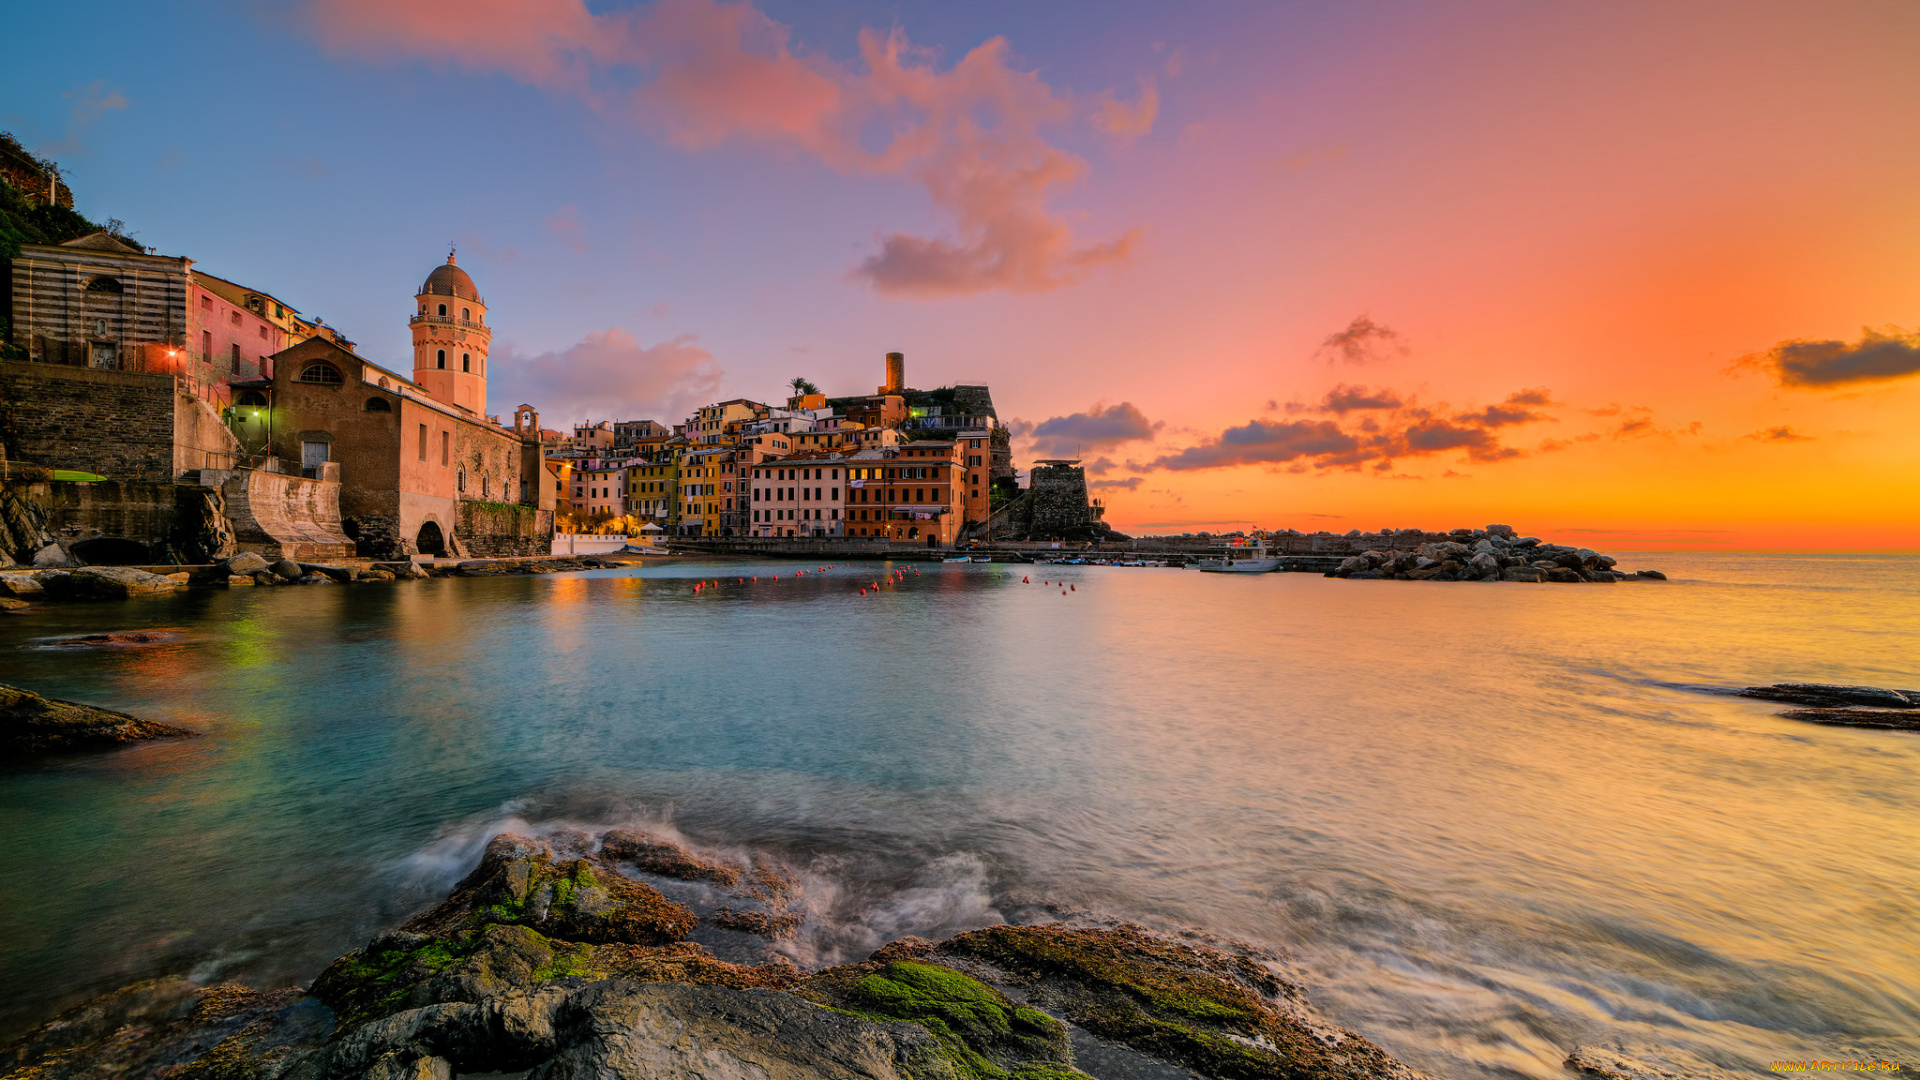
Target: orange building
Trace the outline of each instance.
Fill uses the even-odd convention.
[[[965,479],[967,474],[961,443],[921,440],[882,449],[859,451],[846,459],[849,475],[846,509],[849,535],[951,547],[959,534],[965,509]]]

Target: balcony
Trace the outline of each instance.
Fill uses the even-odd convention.
[[[447,316],[427,315],[410,316],[409,325],[422,324],[444,325],[472,331],[490,338],[490,328],[478,321]]]

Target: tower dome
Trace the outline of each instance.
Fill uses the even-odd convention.
[[[445,264],[437,267],[428,275],[420,292],[421,295],[443,295],[478,302],[481,298],[470,276],[457,266],[454,254],[450,252]]]
[[[451,251],[445,264],[432,269],[416,298],[417,313],[410,319],[414,348],[414,381],[441,402],[484,416],[487,393],[487,357],[492,333],[486,323],[487,308],[468,273],[458,267]]]

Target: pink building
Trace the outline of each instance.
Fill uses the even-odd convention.
[[[272,375],[266,358],[288,347],[287,334],[269,315],[273,299],[218,278],[194,270],[190,275],[187,352],[200,364],[200,370],[212,373],[213,383],[204,395],[224,406],[231,403],[231,392],[225,383],[232,380],[248,380]]]

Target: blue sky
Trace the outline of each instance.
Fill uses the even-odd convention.
[[[1920,522],[1882,497],[1920,462],[1910,418],[1920,389],[1919,145],[1899,134],[1920,128],[1920,7],[1905,0],[1540,3],[1533,1],[970,4],[525,0],[108,0],[15,6],[0,87],[0,125],[64,167],[85,214],[123,219],[142,242],[273,293],[343,329],[371,360],[405,366],[412,293],[453,242],[494,310],[493,411],[531,400],[548,420],[678,418],[707,396],[776,397],[795,374],[842,394],[875,386],[886,351],[905,351],[912,384],[988,381],[1003,417],[1082,450],[1121,524],[1471,525],[1494,519],[1654,536],[1713,526],[1738,543],[1816,547],[1843,522],[1854,547],[1920,547]],[[1795,382],[1778,363],[1809,342],[1870,377]],[[1567,483],[1608,474],[1659,478],[1630,492]],[[1381,328],[1359,355],[1327,347],[1355,325]],[[880,58],[860,51],[892,32],[913,48]],[[1536,402],[1516,420],[1488,410],[1517,396]],[[1397,404],[1341,413],[1331,403],[1366,399]]]

